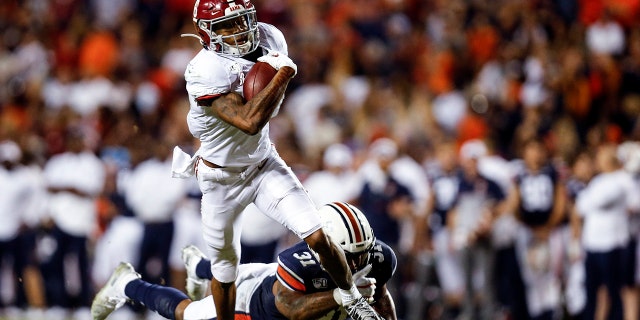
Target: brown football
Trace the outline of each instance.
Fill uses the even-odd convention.
[[[246,101],[250,100],[268,85],[277,72],[277,70],[267,63],[258,61],[254,65],[245,76],[245,80],[243,86],[243,93]]]

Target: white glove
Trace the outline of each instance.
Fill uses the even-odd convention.
[[[355,288],[360,295],[366,298],[369,303],[373,303],[373,295],[375,291],[376,285],[375,287],[376,280],[373,278],[368,278],[364,277],[371,271],[372,265],[369,264],[359,271],[354,274],[353,275],[354,284]],[[343,298],[339,288],[333,289],[333,296],[338,305],[343,306]],[[356,300],[357,296],[354,289],[352,293],[352,298]]]
[[[285,66],[291,67],[294,71],[294,77],[297,73],[297,65],[286,55],[277,51],[273,50],[268,50],[267,54],[258,58],[258,61],[267,63],[277,70]]]
[[[361,295],[367,299],[370,303],[373,302],[373,296],[375,292],[376,286],[376,278],[365,277],[370,271],[373,265],[369,264],[361,270],[357,272],[353,275],[353,279],[356,286]]]

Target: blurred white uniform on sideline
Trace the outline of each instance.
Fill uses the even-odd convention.
[[[144,230],[141,221],[134,216],[121,213],[110,222],[102,236],[96,242],[92,275],[94,282],[101,285],[106,283],[113,271],[121,261],[131,261],[135,263],[139,260],[139,249],[142,236]],[[124,194],[123,186],[131,173],[127,170],[121,170],[116,173],[116,193]]]
[[[609,313],[612,317],[616,317],[615,313],[621,314],[624,308],[621,296],[617,289],[623,286],[628,266],[624,265],[621,257],[630,240],[629,219],[629,214],[638,212],[640,208],[640,190],[630,174],[621,169],[609,172],[605,171],[595,176],[578,196],[576,202],[578,213],[583,216],[582,243],[586,253],[585,266],[585,281],[586,295],[585,316],[592,316],[596,313],[597,299],[597,288],[602,285],[608,287],[610,304]]]
[[[562,233],[558,231],[552,232],[548,239],[542,240],[535,240],[531,229],[523,226],[518,227],[516,242],[516,252],[523,280],[525,285],[527,306],[529,314],[533,317],[539,316],[546,312],[557,312],[561,303],[561,296],[562,292],[561,285],[561,276],[563,264],[563,244]]]
[[[165,160],[153,158],[145,161],[133,168],[124,186],[126,202],[134,212],[137,218],[144,223],[155,223],[171,221],[180,201],[184,199],[187,193],[186,185],[185,181],[170,178],[171,159]]]
[[[361,182],[352,167],[353,163],[353,158],[351,150],[345,144],[331,144],[325,151],[323,155],[323,170],[312,172],[303,183],[311,198],[319,209],[322,205],[336,201],[343,202],[349,202],[356,198],[361,187]]]
[[[49,186],[65,188],[72,187],[91,195],[97,196],[102,189],[105,181],[106,173],[103,162],[89,150],[76,154],[67,152],[53,156],[46,164],[44,168],[44,175]],[[49,195],[49,214],[59,228],[65,232],[77,236],[84,236],[89,237],[95,228],[97,214],[94,198],[87,198],[66,192]]]
[[[11,241],[17,237],[22,221],[21,216],[26,204],[22,199],[28,195],[28,186],[24,180],[20,179],[20,168],[18,163],[21,156],[20,148],[13,142],[5,141],[0,144],[0,191],[0,211],[2,218],[0,225],[0,243]],[[10,169],[5,168],[1,162],[6,162],[11,163],[14,167]]]
[[[92,277],[95,283],[100,284],[105,284],[108,280],[115,267],[122,261],[138,261],[139,257],[138,249],[142,238],[143,228],[142,223],[134,217],[119,215],[112,220],[102,236],[98,240],[95,247],[94,262],[92,272]]]
[[[243,245],[258,246],[267,244],[275,241],[276,242],[283,238],[287,233],[288,230],[276,221],[263,214],[255,205],[251,204],[246,207],[241,216],[242,224],[242,230],[241,241]],[[274,260],[275,258],[275,252],[274,253]]]
[[[629,211],[637,212],[640,208],[639,188],[633,180],[629,173],[620,170],[610,173],[600,174],[593,178],[584,191],[579,194],[576,203],[579,214],[584,216],[584,224],[582,234],[582,241],[586,251],[600,252],[607,251],[619,247],[624,247],[630,239],[629,224]]]
[[[200,201],[201,195],[196,178],[188,178],[186,182],[187,197],[180,202],[176,211],[173,217],[174,223],[174,234],[169,257],[169,264],[172,269],[177,270],[184,270],[185,268],[181,255],[182,249],[188,245],[194,245],[198,248],[204,251],[206,247],[202,234],[202,225],[200,215]]]

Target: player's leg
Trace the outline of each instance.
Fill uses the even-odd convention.
[[[352,274],[346,260],[343,250],[330,240],[322,228],[318,227],[309,231],[299,233],[300,237],[304,239],[309,246],[317,255],[322,265],[339,287],[343,305],[352,319],[380,319],[379,317],[359,292],[353,282]],[[298,214],[295,218],[290,217],[289,221],[297,221],[302,218],[308,220],[314,221],[320,218],[312,204],[309,208],[313,211],[304,211],[305,206],[301,206],[301,202],[307,195],[302,189],[296,189],[295,192],[290,193],[281,200],[276,207],[277,211]],[[305,212],[310,212],[313,214],[302,214]],[[303,229],[292,229],[295,230],[305,230]],[[292,226],[297,224],[294,222]]]
[[[263,282],[267,278],[275,273],[278,264],[250,263],[252,264],[241,264],[238,268],[238,276],[236,280],[237,288],[237,298],[234,308],[236,313],[247,315],[245,314],[249,314],[251,299],[255,291]],[[182,257],[188,276],[187,281],[197,281],[201,287],[203,282],[210,281],[213,277],[211,270],[211,263],[196,246],[190,245],[182,249]],[[199,319],[211,319],[216,317],[215,311],[214,300],[209,296],[196,300],[194,299],[192,303],[186,304],[182,314],[184,320]]]
[[[436,259],[436,273],[443,292],[445,312],[448,318],[454,319],[459,317],[462,309],[462,304],[464,296],[464,273],[459,250],[454,250],[450,245],[451,241],[449,232],[446,230],[439,230],[434,235],[434,248]]]
[[[191,302],[186,295],[177,289],[149,283],[140,279],[140,276],[129,263],[121,263],[116,268],[104,287],[98,293],[94,299],[91,308],[91,312],[94,320],[106,319],[108,315],[123,305],[128,301],[133,301],[141,303],[150,310],[155,312],[168,319],[181,319],[183,312],[187,305]]]
[[[240,254],[240,225],[238,217],[250,200],[244,198],[251,197],[252,192],[247,190],[246,185],[250,183],[250,179],[243,179],[243,173],[209,167],[199,162],[197,176],[200,189],[202,193],[201,212],[203,231],[203,237],[207,246],[207,253],[211,261],[211,269],[213,276],[210,286],[219,320],[232,320],[234,316],[234,307],[236,296],[236,287],[235,282]]]
[[[304,239],[311,249],[317,253],[323,266],[332,277],[332,278],[339,288],[348,290],[352,287],[353,283],[343,250],[330,240],[321,228],[316,230]]]
[[[278,221],[306,242],[309,246],[319,257],[320,262],[339,288],[347,312],[355,319],[377,319],[376,314],[357,290],[353,282],[352,276],[343,251],[331,241],[321,228],[321,221],[317,209],[297,178],[280,157],[276,154],[273,158],[268,160],[255,182],[259,185],[253,186],[259,191],[254,202],[263,213]]]
[[[354,285],[343,251],[330,241],[326,234],[321,230],[321,221],[316,207],[291,170],[276,153],[275,156],[267,161],[264,167],[255,179],[255,189],[261,191],[257,194],[254,204],[266,215],[279,222],[309,244],[310,248],[319,255],[321,262],[336,284],[342,289],[348,290]]]
[[[603,273],[604,283],[607,290],[610,305],[609,306],[608,319],[623,319],[623,312],[624,310],[622,298],[623,278],[623,272],[626,268],[622,265],[623,261],[624,248],[618,248],[607,253],[605,269],[607,271]]]
[[[339,247],[331,242],[328,237],[321,228],[321,222],[315,206],[308,197],[306,192],[292,183],[288,188],[280,186],[284,194],[279,194],[271,192],[262,192],[256,199],[255,203],[262,212],[280,222],[295,233],[306,242],[309,246],[319,257],[321,263],[330,275],[338,287],[345,290],[349,290],[354,286],[344,253]],[[263,179],[264,186],[273,185],[273,180],[270,184],[268,179]],[[281,183],[284,181],[277,181]]]
[[[233,198],[224,206],[217,205],[221,195],[217,192],[203,193],[202,209],[202,217],[204,237],[211,262],[211,270],[213,277],[210,284],[211,293],[214,299],[218,320],[232,320],[234,316],[234,308],[236,296],[236,287],[235,283],[240,253],[240,222],[237,218],[242,209]]]
[[[120,263],[107,282],[94,299],[91,310],[93,318],[98,320],[105,319],[114,311],[120,307],[127,301],[134,301],[142,304],[151,310],[168,319],[186,320],[212,319],[217,317],[216,310],[212,297],[208,296],[196,301],[192,301],[183,293],[175,288],[152,284],[140,279],[139,275],[129,263]],[[241,271],[238,279],[240,298],[237,304],[232,309],[247,315],[249,311],[249,303],[251,295],[265,277],[275,272],[275,265],[261,264],[245,268],[245,273]],[[197,266],[202,275],[202,279],[212,279],[211,264],[199,250],[183,250],[183,260],[188,261],[187,268]]]

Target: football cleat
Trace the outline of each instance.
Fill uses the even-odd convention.
[[[366,298],[362,297],[357,299],[349,305],[345,305],[344,307],[350,317],[354,320],[385,320],[380,316],[379,316],[367,302]]]
[[[205,256],[195,245],[190,245],[182,248],[182,258],[187,272],[186,287],[187,293],[191,300],[195,301],[203,299],[206,295],[209,284],[209,279],[203,279],[198,277],[196,273],[196,268],[198,264]]]
[[[133,280],[141,278],[140,274],[138,274],[130,263],[121,262],[116,268],[105,285],[96,295],[91,306],[91,315],[94,320],[102,320],[107,318],[111,313],[125,304],[127,300],[125,293],[125,288],[127,284]]]

